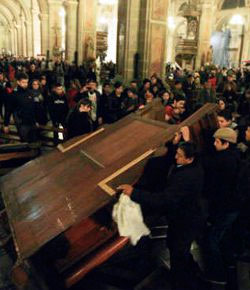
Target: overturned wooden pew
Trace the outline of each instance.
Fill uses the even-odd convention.
[[[170,126],[164,123],[144,118],[135,114],[129,116],[112,125],[108,126],[88,135],[78,137],[61,144],[59,148],[48,154],[32,161],[15,171],[1,178],[0,184],[18,257],[18,263],[14,270],[19,284],[35,279],[41,289],[55,289],[53,285],[58,285],[63,281],[64,288],[69,288],[78,282],[89,272],[123,248],[128,242],[127,238],[118,236],[116,227],[111,219],[111,208],[116,199],[116,186],[122,183],[133,183],[141,175],[145,162],[161,147],[165,145],[183,125],[190,126],[193,138],[200,144],[202,143],[202,130],[216,128],[216,104],[207,104],[180,125]],[[57,252],[57,248],[61,249],[60,256]]]

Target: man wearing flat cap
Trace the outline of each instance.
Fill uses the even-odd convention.
[[[237,134],[232,128],[219,128],[214,134],[214,144],[216,151],[212,158],[210,157],[205,167],[208,181],[205,190],[208,202],[209,218],[210,223],[205,241],[204,249],[205,253],[206,279],[212,283],[224,285],[227,283],[227,271],[228,267],[233,265],[232,252],[233,254],[230,238],[224,239],[226,234],[231,230],[232,226],[239,214],[239,199],[236,192],[237,180],[237,174],[240,167],[240,157],[236,147],[237,138]],[[224,257],[227,257],[228,261],[225,263]]]

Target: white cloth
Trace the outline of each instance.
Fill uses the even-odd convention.
[[[129,237],[132,245],[136,245],[142,236],[146,236],[150,234],[150,231],[144,223],[143,221],[143,217],[140,205],[132,201],[129,196],[125,195],[126,194],[121,194],[118,202],[114,205],[112,214],[113,220],[117,223],[120,236]]]

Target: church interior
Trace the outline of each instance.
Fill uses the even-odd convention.
[[[0,0],[0,290],[246,290],[250,289],[250,0]]]

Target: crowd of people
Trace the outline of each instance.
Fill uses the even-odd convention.
[[[165,122],[172,124],[180,123],[207,102],[218,103],[218,129],[213,132],[207,132],[208,138],[206,149],[198,155],[195,144],[191,140],[189,129],[185,127],[167,144],[168,154],[161,157],[152,158],[147,164],[142,177],[135,186],[121,185],[120,189],[132,199],[151,212],[166,215],[169,224],[167,244],[170,250],[170,257],[173,289],[184,290],[199,289],[195,281],[200,271],[190,255],[192,241],[197,240],[203,250],[206,278],[209,282],[222,285],[227,283],[228,269],[236,266],[236,254],[243,254],[250,249],[250,227],[249,223],[250,197],[250,114],[250,71],[247,67],[243,69],[222,69],[211,66],[192,72],[174,68],[168,70],[163,80],[155,74],[143,80],[133,80],[126,86],[120,81],[108,80],[100,86],[97,82],[95,73],[91,68],[88,72],[84,68],[59,62],[54,64],[36,60],[26,61],[15,59],[0,59],[0,113],[3,120],[2,130],[8,135],[10,121],[12,115],[22,142],[35,142],[39,140],[38,127],[51,122],[54,127],[66,129],[68,139],[96,130],[100,125],[114,123],[130,113],[141,109],[158,97],[165,109]],[[235,241],[240,239],[241,243]]]

